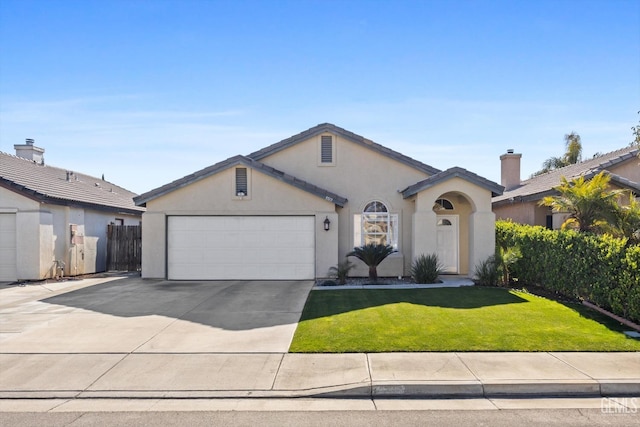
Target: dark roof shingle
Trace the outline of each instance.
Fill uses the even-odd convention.
[[[460,167],[453,167],[429,177],[417,183],[412,185],[401,191],[404,198],[410,197],[425,189],[426,189],[446,180],[456,177],[458,177],[475,184],[492,192],[492,195],[497,195],[502,194],[504,187],[465,169]]]
[[[497,203],[516,199],[525,201],[530,200],[536,200],[554,192],[554,188],[561,184],[561,176],[569,180],[582,176],[588,179],[601,172],[637,156],[640,150],[634,146],[629,146],[585,161],[550,171],[541,175],[535,176],[521,182],[521,185],[508,191],[506,191],[500,196],[494,198],[492,203]],[[639,184],[623,178],[617,182],[629,184],[630,188],[638,188]]]
[[[556,191],[553,189],[560,184],[560,178],[564,177],[569,180],[582,176],[588,179],[601,172],[637,156],[640,151],[637,147],[629,146],[585,161],[550,171],[541,175],[535,176],[524,181],[517,187],[505,192],[500,196],[494,198],[492,203],[498,203],[511,200],[517,198],[524,201],[537,200]],[[633,182],[622,179],[632,184]]]
[[[146,209],[134,205],[133,200],[135,194],[121,187],[107,181],[77,172],[36,163],[32,161],[2,152],[0,152],[0,185],[6,188],[38,201],[61,205],[80,205],[101,210],[117,211],[122,213],[139,214]]]

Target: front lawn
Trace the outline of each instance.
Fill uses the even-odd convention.
[[[630,329],[578,304],[564,304],[523,292],[497,288],[466,287],[460,288],[385,290],[336,290],[311,292],[292,342],[290,352],[340,353],[345,352],[493,351],[640,351],[640,340],[629,338],[620,331]]]

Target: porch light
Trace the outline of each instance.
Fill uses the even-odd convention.
[[[324,221],[323,223],[324,225],[324,229],[325,231],[329,231],[330,229],[330,221],[327,216]]]

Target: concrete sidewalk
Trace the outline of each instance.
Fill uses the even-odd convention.
[[[286,354],[307,295],[314,283],[178,283],[117,277],[105,277],[73,281],[0,287],[0,399],[61,398],[246,398],[335,397],[386,398],[451,398],[593,396],[640,396],[640,352],[614,353],[418,353]]]
[[[0,354],[0,398],[237,398],[258,397],[267,398],[322,397],[394,398],[401,397],[426,398],[535,397],[640,396],[640,353],[411,353],[345,354],[291,354],[273,353],[251,354],[212,353]]]

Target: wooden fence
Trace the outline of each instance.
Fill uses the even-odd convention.
[[[141,271],[141,225],[118,225],[110,224],[107,230],[107,270],[112,271]]]

